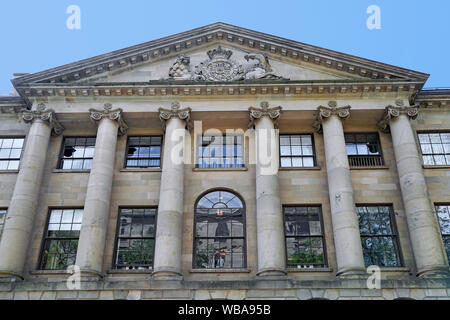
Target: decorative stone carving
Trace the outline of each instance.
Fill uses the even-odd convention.
[[[389,105],[385,108],[385,112],[381,120],[376,124],[381,131],[386,133],[389,132],[389,123],[391,119],[400,116],[400,114],[406,114],[409,118],[413,119],[413,120],[417,118],[419,111],[419,105],[409,106],[411,107],[404,106],[403,100],[398,100],[395,102],[396,106]]]
[[[344,120],[348,118],[350,115],[350,111],[351,107],[349,106],[337,107],[337,102],[335,101],[329,101],[328,106],[328,107],[323,106],[319,106],[317,109],[316,120],[314,124],[313,125],[313,129],[314,127],[315,131],[320,133],[322,130],[322,123],[324,119],[328,118],[333,115],[337,115],[340,118]]]
[[[191,108],[187,107],[189,108],[180,109],[180,103],[178,102],[173,102],[169,111],[169,109],[159,108],[160,117],[161,123],[162,121],[163,130],[165,131],[166,126],[166,122],[172,118],[173,117],[177,117],[182,120],[186,121],[186,130],[190,130],[191,125],[191,121],[190,117],[191,113]]]
[[[224,49],[219,45],[216,49],[210,50],[207,53],[209,59],[194,67],[193,71],[191,71],[190,64],[190,58],[186,55],[179,55],[176,61],[170,69],[169,74],[170,79],[180,80],[209,81],[236,81],[245,80],[268,79],[284,79],[274,73],[267,56],[261,53],[250,53],[245,56],[246,62],[253,61],[243,65],[231,59],[233,51]]]
[[[112,104],[108,103],[104,105],[104,110],[90,109],[89,108],[90,115],[90,119],[94,122],[96,123],[101,120],[105,118],[110,120],[117,121],[119,125],[119,132],[118,130],[119,135],[125,135],[128,128],[122,117],[122,112],[124,111],[120,108],[119,108],[112,110]]]
[[[46,106],[43,104],[39,104],[36,110],[24,110],[22,115],[23,119],[26,123],[30,123],[37,119],[41,120],[47,123],[51,127],[53,135],[59,135],[63,132],[64,128],[56,119],[55,113],[53,109],[46,109]]]
[[[250,107],[249,109],[250,115],[250,119],[248,127],[253,128],[256,120],[259,119],[264,116],[268,116],[274,123],[274,127],[278,129],[278,124],[279,118],[281,114],[282,107],[280,106],[272,108],[269,108],[269,103],[267,102],[261,102],[261,108]]]

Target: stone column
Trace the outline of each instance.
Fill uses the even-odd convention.
[[[415,141],[414,132],[409,120],[410,118],[415,119],[418,114],[418,107],[403,107],[403,101],[398,100],[396,106],[390,106],[386,107],[384,118],[379,122],[379,128],[386,132],[389,126],[390,128],[404,207],[406,215],[410,238],[417,268],[417,275],[420,276],[436,275],[449,270],[448,264],[441,241],[440,233],[436,215],[433,211],[431,203],[428,197],[427,187],[417,146]]]
[[[181,266],[181,252],[182,248],[184,181],[184,139],[186,127],[189,129],[191,108],[180,109],[179,103],[173,103],[170,110],[161,108],[159,110],[163,128],[165,132],[160,193],[157,221],[155,250],[153,279],[157,279],[161,280],[168,279],[178,280],[182,279]]]
[[[337,263],[337,275],[342,276],[362,275],[366,273],[365,268],[362,249],[359,226],[354,199],[353,189],[344,135],[342,120],[350,117],[350,106],[340,107],[336,107],[336,102],[330,100],[329,107],[319,106],[317,112],[317,121],[315,126],[318,131],[323,130],[323,134],[325,150],[328,185],[335,246]]]
[[[23,279],[23,269],[28,249],[39,197],[41,183],[45,166],[47,151],[51,133],[60,134],[64,128],[56,121],[55,112],[51,109],[45,109],[45,105],[41,104],[34,111],[24,111],[23,116],[24,121],[32,124],[29,133],[28,133],[19,171],[7,215],[2,237],[0,243],[0,276]]]
[[[83,220],[79,240],[76,260],[76,264],[81,270],[82,274],[88,277],[101,277],[104,252],[108,222],[115,157],[117,138],[118,133],[123,135],[126,131],[127,127],[122,118],[122,109],[111,110],[112,108],[111,104],[106,104],[103,110],[90,109],[90,117],[98,126],[95,148],[95,152],[89,177],[84,209]]]
[[[279,143],[278,130],[276,130],[277,124],[281,111],[281,107],[269,108],[268,102],[261,102],[261,108],[250,107],[250,122],[249,127],[255,127],[256,151],[256,188],[257,210],[257,234],[258,256],[258,276],[282,276],[286,275],[285,267],[286,261],[283,216],[280,195],[280,191],[278,178],[279,160]]]

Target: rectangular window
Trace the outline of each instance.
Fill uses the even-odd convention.
[[[423,158],[423,164],[432,166],[439,165],[450,165],[450,132],[446,133],[418,133],[419,142]]]
[[[5,209],[0,209],[0,240],[1,238],[1,237],[4,226],[6,219],[7,210]]]
[[[449,265],[450,263],[450,204],[446,204],[448,205],[437,205],[435,206],[438,217],[440,227],[443,240],[446,253],[449,260]]]
[[[315,159],[313,143],[313,138],[312,134],[298,134],[296,135],[280,135],[280,166],[289,168],[290,167],[315,167]]]
[[[113,264],[115,269],[153,269],[153,264],[155,243],[156,225],[156,220],[157,208],[123,208],[119,210],[118,226],[116,240],[116,247]]]
[[[325,244],[323,232],[323,228],[321,210],[320,206],[313,206],[309,207],[303,206],[294,207],[290,206],[283,207],[285,226],[285,230],[287,257],[287,266],[298,268],[318,268],[327,266],[325,251]]]
[[[400,267],[401,263],[399,249],[398,239],[392,212],[392,208],[389,206],[357,206],[357,212],[361,237],[365,266],[375,265],[382,267]]]
[[[225,135],[221,136],[202,136],[198,150],[197,161],[196,168],[240,168],[245,166],[244,161],[243,136]]]
[[[18,170],[24,141],[24,138],[12,138],[0,137],[0,170]]]
[[[129,137],[128,140],[126,163],[125,167],[130,168],[139,168],[160,167],[161,163],[161,156],[162,136],[136,136],[134,137]]]
[[[92,161],[94,156],[96,137],[68,137],[64,139],[59,169],[75,170],[89,170],[92,166]]]
[[[75,264],[79,238],[83,216],[83,209],[51,209],[50,215],[44,241],[44,244],[41,257],[41,269],[46,270],[65,270],[69,266]]]
[[[384,161],[382,155],[380,141],[377,133],[345,133],[345,140],[348,158],[349,160],[349,165],[353,167],[369,167],[384,166]]]

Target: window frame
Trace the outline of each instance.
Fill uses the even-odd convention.
[[[315,141],[314,137],[314,133],[307,132],[305,133],[281,133],[278,135],[279,155],[279,168],[282,169],[289,169],[293,170],[298,169],[304,169],[313,168],[317,167],[317,158]],[[292,164],[292,158],[295,157],[299,157],[303,159],[305,157],[312,157],[310,156],[282,156],[281,153],[281,137],[284,136],[296,136],[294,135],[298,135],[300,136],[305,135],[309,135],[311,138],[312,155],[313,159],[313,166],[302,166],[298,167],[298,166],[293,167],[295,166],[288,167],[282,166],[282,162],[281,159],[284,158],[290,158]],[[292,147],[292,143],[288,146]],[[304,145],[299,145],[302,146]]]
[[[44,253],[46,242],[49,239],[57,240],[66,239],[72,240],[75,238],[52,238],[48,237],[49,225],[50,220],[52,211],[55,210],[83,210],[83,218],[84,220],[84,207],[76,206],[72,207],[48,207],[47,213],[46,224],[44,230],[44,231],[41,242],[41,247],[38,261],[37,270],[48,271],[65,271],[65,269],[44,269],[43,264]],[[80,236],[78,238],[77,251],[78,249],[79,242],[80,240]],[[82,229],[83,224],[83,220],[82,220],[81,227]],[[81,236],[81,228],[80,230],[80,234]]]
[[[156,246],[157,221],[158,219],[158,206],[118,206],[118,213],[117,217],[114,241],[111,269],[117,271],[123,270],[128,271],[136,270],[144,272],[152,272],[154,269],[155,250]],[[154,232],[154,237],[143,237],[139,238],[125,237],[123,238],[134,239],[154,239],[153,258],[153,262],[151,268],[145,269],[118,269],[116,263],[117,257],[117,253],[119,241],[120,224],[121,210],[130,208],[131,210],[138,209],[156,209],[155,215]]]
[[[323,266],[315,268],[311,268],[311,270],[318,269],[329,268],[329,263],[328,259],[326,239],[324,227],[322,204],[299,204],[301,205],[293,204],[288,204],[286,205],[282,205],[283,227],[283,232],[285,248],[285,258],[286,268],[292,270],[299,270],[310,269],[308,268],[298,268],[299,265],[309,265],[306,263],[300,263],[296,266],[298,267],[290,266],[289,267],[288,258],[287,238],[312,238],[310,237],[318,238],[322,238],[322,245],[323,249],[324,261]],[[313,207],[317,207],[319,210],[319,218],[321,229],[321,235],[319,236],[310,235],[306,236],[286,236],[286,217],[284,209],[290,207],[307,207],[305,208]],[[313,265],[315,264],[308,264]]]
[[[8,208],[0,207],[0,211],[6,211],[5,215],[5,219],[3,223],[4,224],[0,224],[0,242],[1,240],[1,239],[4,229],[6,222],[6,218],[8,214]]]
[[[0,171],[5,172],[10,172],[19,171],[21,166],[22,157],[23,157],[26,145],[27,139],[27,135],[16,135],[6,136],[0,135],[0,139],[23,139],[23,143],[22,145],[20,157],[18,159],[16,158],[9,158],[6,160],[13,161],[19,161],[19,165],[17,169],[1,169]]]
[[[448,237],[450,240],[450,233],[446,234],[443,233],[441,224],[439,222],[439,218],[437,213],[437,209],[436,207],[440,206],[444,206],[449,207],[449,216],[450,214],[450,203],[445,203],[438,202],[434,203],[434,208],[436,215],[437,222],[438,224],[444,251],[447,255],[447,259],[450,266],[450,257],[447,253],[446,251],[444,237]]]
[[[165,136],[161,134],[153,134],[155,135],[149,134],[151,135],[127,135],[126,139],[126,145],[124,157],[123,169],[160,169],[162,168],[163,156],[163,152],[164,140]],[[128,160],[133,160],[130,158],[128,158],[128,151],[130,144],[130,138],[134,138],[136,137],[140,137],[138,138],[147,137],[159,137],[161,138],[160,153],[159,162],[160,162],[159,166],[148,166],[144,167],[138,166],[127,166]],[[150,160],[154,159],[158,159],[159,158],[154,158],[148,157],[150,158],[141,158]]]
[[[347,157],[349,161],[349,167],[352,168],[361,168],[369,167],[371,168],[384,167],[386,164],[384,157],[379,131],[373,132],[369,132],[366,131],[362,132],[344,132],[344,140],[346,147],[346,151]],[[355,142],[356,140],[356,135],[360,134],[363,135],[375,135],[377,140],[377,145],[379,149],[379,154],[377,155],[369,155],[371,154],[365,155],[349,155],[347,152],[347,142],[345,138],[346,134],[350,135],[354,135],[355,137]],[[350,161],[350,157],[359,158],[367,157],[368,158],[375,158],[373,159],[379,158],[381,163],[380,165],[370,166],[359,166],[351,165]]]
[[[218,170],[235,169],[239,169],[246,168],[245,143],[245,134],[230,134],[222,133],[222,135],[214,134],[210,134],[206,135],[202,133],[197,136],[197,142],[195,146],[196,150],[195,151],[195,169],[214,169]],[[237,159],[241,158],[242,162],[240,166],[222,167],[212,167],[208,165],[207,167],[200,167],[199,159],[204,157],[199,154],[198,149],[203,146],[203,138],[206,137],[212,137],[221,136],[223,140],[222,139],[222,147],[227,145],[223,143],[226,137],[241,137],[242,142],[241,146],[242,150],[242,157],[237,156],[233,156],[233,159]],[[228,158],[222,155],[221,157],[207,157],[210,159],[226,159]],[[237,146],[240,144],[233,143],[233,146]]]
[[[389,217],[393,234],[387,235],[376,235],[373,237],[389,237],[394,240],[392,241],[395,248],[397,248],[398,262],[398,266],[380,266],[380,268],[401,268],[405,267],[405,262],[403,256],[402,247],[400,241],[400,237],[395,217],[395,213],[394,209],[393,204],[379,203],[370,203],[366,204],[356,203],[355,206],[357,212],[357,207],[389,207]],[[358,222],[358,226],[360,235],[360,240],[362,236],[360,228]],[[372,237],[372,235],[363,235],[367,237]],[[359,221],[359,218],[357,213],[357,217]],[[364,258],[364,252],[363,255]],[[362,242],[361,245],[362,247]]]
[[[450,167],[450,163],[448,164],[435,164],[429,165],[431,164],[425,164],[424,160],[424,154],[423,154],[419,136],[421,134],[440,134],[445,133],[450,134],[450,129],[445,129],[441,130],[417,130],[415,135],[423,166],[426,167],[433,168],[431,167],[441,168]],[[447,153],[438,154],[433,153],[429,154],[426,154],[425,156],[428,156],[441,155],[445,157],[446,155],[450,156],[450,153],[446,154]]]
[[[247,240],[247,215],[246,204],[242,196],[234,190],[226,188],[215,188],[206,191],[200,194],[197,198],[194,204],[194,212],[193,235],[193,251],[191,256],[192,258],[192,269],[197,270],[204,270],[220,272],[224,270],[237,270],[246,269],[248,266],[248,254],[247,247],[248,249]],[[196,234],[197,220],[197,216],[196,212],[199,201],[204,197],[209,194],[217,191],[221,191],[230,193],[237,197],[241,201],[242,205],[243,215],[242,213],[243,233],[243,237],[229,237],[229,239],[243,238],[243,266],[239,268],[199,268],[196,264],[196,251],[197,247],[196,243],[197,238],[206,238],[204,237],[197,237]],[[206,237],[207,240],[209,237]]]
[[[95,155],[95,148],[97,140],[97,136],[94,136],[91,135],[87,136],[63,136],[62,139],[61,143],[59,156],[58,160],[57,167],[58,170],[71,171],[89,171],[92,169],[92,165],[90,169],[63,169],[62,167],[64,158],[64,154],[65,140],[68,139],[72,139],[83,138],[87,139],[91,138],[95,139],[94,150],[94,156],[91,158],[75,158],[72,160],[92,160],[92,163]]]

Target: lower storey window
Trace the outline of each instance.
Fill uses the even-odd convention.
[[[0,209],[0,239],[2,234],[3,229],[6,219],[7,210],[5,209]]]
[[[157,208],[121,208],[119,214],[116,249],[114,264],[115,269],[153,269],[153,264],[155,241],[155,230],[156,232],[155,221],[157,212]]]
[[[51,209],[50,215],[41,258],[41,269],[46,270],[65,270],[68,266],[76,264],[75,263],[78,245],[79,236],[81,228],[83,215],[83,209]]]
[[[395,225],[393,220],[392,209],[390,206],[357,206],[357,210],[364,260],[366,266],[375,265],[381,267],[397,267],[401,266],[399,248]]]
[[[436,210],[438,217],[440,227],[443,240],[446,253],[450,264],[450,204],[446,204],[448,205],[436,205]]]
[[[321,208],[317,206],[306,207],[300,206],[283,207],[284,214],[287,256],[287,266],[298,268],[311,268],[324,267],[327,265],[325,255],[325,250],[321,214]]]

